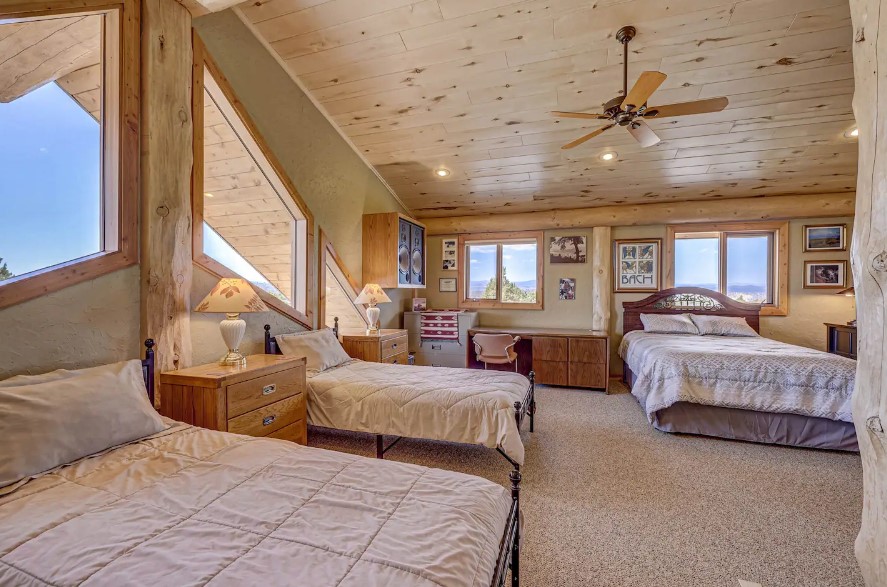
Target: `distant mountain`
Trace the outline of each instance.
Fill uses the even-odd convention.
[[[729,292],[765,294],[766,292],[766,286],[758,284],[730,284],[728,287]],[[676,284],[675,287],[699,287],[712,290],[717,291],[717,284],[692,284],[685,283],[681,284]]]
[[[471,281],[469,289],[469,297],[478,298],[482,295],[488,283],[488,280],[480,280],[476,281]],[[528,291],[536,291],[536,279],[532,280],[529,280],[514,282],[519,288]]]

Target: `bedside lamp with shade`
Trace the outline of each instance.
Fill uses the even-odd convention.
[[[239,346],[245,333],[246,327],[245,321],[239,317],[239,313],[268,311],[268,308],[246,280],[239,278],[223,278],[196,307],[194,311],[206,313],[226,313],[226,318],[220,322],[220,331],[228,350],[227,354],[218,362],[222,365],[237,366],[246,366],[246,358],[239,352]]]
[[[377,306],[378,303],[387,303],[392,302],[380,285],[371,283],[365,285],[363,289],[353,303],[360,304],[367,304],[370,306],[366,309],[366,313],[369,324],[368,333],[375,333],[379,331],[379,322],[380,310]]]
[[[843,295],[849,297],[855,297],[855,290],[852,286],[837,292],[837,295]],[[848,326],[857,326],[857,320],[855,319],[848,322]]]

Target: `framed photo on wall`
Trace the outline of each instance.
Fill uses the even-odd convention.
[[[585,236],[563,236],[559,237],[550,237],[549,242],[549,263],[553,264],[568,263],[586,263],[587,257],[587,240]]]
[[[846,250],[846,224],[833,224],[829,225],[805,225],[803,233],[804,240],[803,245],[803,252],[832,251],[842,251]]]
[[[846,277],[847,261],[843,260],[836,260],[832,261],[804,261],[804,282],[803,287],[810,289],[842,289],[846,287]]]
[[[559,300],[575,300],[576,288],[576,282],[575,278],[559,278]]]
[[[457,270],[457,238],[444,238],[442,241],[442,270],[451,271]]]
[[[457,278],[439,278],[439,292],[457,292]]]
[[[635,292],[655,292],[661,290],[661,238],[652,239],[636,239],[614,240],[613,249],[613,271],[615,280],[614,291],[618,293]]]

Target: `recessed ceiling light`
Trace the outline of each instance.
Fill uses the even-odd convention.
[[[437,168],[434,173],[439,177],[445,177],[449,176],[451,172],[447,169],[445,168]]]
[[[609,151],[611,152],[605,152],[600,155],[600,159],[603,161],[611,161],[616,159],[618,155],[616,152],[615,152]]]
[[[844,133],[844,136],[848,138],[854,138],[858,137],[859,133],[859,129],[855,126],[854,128]]]
[[[213,198],[215,196],[211,193],[204,193],[205,197],[209,198]]]

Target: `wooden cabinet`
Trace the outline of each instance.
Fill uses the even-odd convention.
[[[362,237],[363,259],[363,283],[376,283],[385,288],[417,288],[426,286],[426,260],[425,227],[417,221],[399,213],[385,213],[364,215]]]
[[[363,331],[345,332],[340,333],[343,348],[353,358],[371,362],[381,362],[406,365],[408,361],[408,330],[396,329],[382,329],[376,334],[367,334]]]
[[[609,365],[609,337],[604,333],[563,329],[514,329],[513,334],[532,339],[532,363],[537,382],[541,384],[593,388],[608,391]]]
[[[537,382],[550,385],[559,385],[563,386],[569,384],[568,373],[568,367],[569,339],[561,337],[533,336],[532,341],[532,363]]]
[[[160,411],[165,416],[200,427],[253,436],[265,436],[306,444],[307,440],[305,359],[273,355],[254,355],[247,357],[246,367],[221,366],[215,363],[162,373],[160,377],[161,406]]]
[[[853,359],[857,359],[857,327],[844,324],[825,323],[827,330],[827,352]]]

